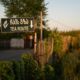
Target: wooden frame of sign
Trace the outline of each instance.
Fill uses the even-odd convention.
[[[34,30],[33,26],[34,28],[33,23],[34,18],[2,18],[1,21],[1,32],[5,33],[5,32],[9,33],[16,32],[34,32]]]

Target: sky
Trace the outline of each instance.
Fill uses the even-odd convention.
[[[5,13],[4,8],[0,3],[0,18],[4,18],[5,16],[5,14],[4,11]]]
[[[46,3],[48,3],[47,6],[48,9],[46,10],[48,11],[47,14],[48,14],[47,17],[49,21],[48,22],[48,26],[52,29],[53,28],[57,28],[59,30],[79,30],[80,28],[80,0],[45,0]],[[0,18],[5,17],[4,14],[5,16],[4,12],[4,8],[1,4],[0,6]]]

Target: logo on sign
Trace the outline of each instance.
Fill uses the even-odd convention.
[[[8,26],[8,22],[6,21],[8,20],[4,21],[3,26],[5,30]]]

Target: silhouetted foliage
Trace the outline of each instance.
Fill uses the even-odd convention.
[[[79,80],[80,79],[79,76],[80,75],[78,71],[80,71],[79,65],[80,67],[79,63],[80,65],[80,61],[79,57],[78,59],[79,55],[78,53],[68,53],[67,55],[66,53],[62,59],[62,64],[63,72],[63,76],[64,80]]]
[[[44,71],[45,75],[45,80],[54,80],[55,78],[55,73],[54,68],[50,65],[46,64],[48,65],[45,65]]]

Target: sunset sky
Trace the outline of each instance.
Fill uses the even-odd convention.
[[[54,23],[58,24],[56,23],[63,25],[63,27],[61,26],[62,27],[58,26],[57,28],[61,30],[65,30],[64,29],[68,30],[71,29],[69,30],[76,29],[80,29],[80,0],[46,0],[47,3],[48,1],[48,6],[47,4],[48,10],[48,17],[50,21],[50,23],[49,23],[51,27],[56,27],[52,25],[56,24]]]
[[[47,17],[49,21],[48,23],[50,28],[52,28],[56,27],[60,30],[67,30],[80,29],[80,0],[44,0],[47,1],[45,2],[49,4],[47,5],[48,11],[47,9],[48,13],[48,16]],[[5,16],[4,11],[4,6],[3,8],[1,4],[0,7],[0,18],[5,17],[4,14]],[[55,24],[57,25],[59,26],[55,26]]]

